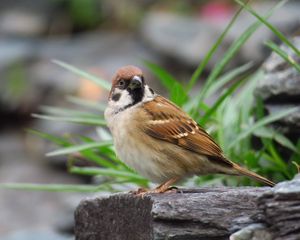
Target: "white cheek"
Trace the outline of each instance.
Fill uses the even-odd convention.
[[[110,107],[111,107],[116,110],[120,109],[128,105],[133,103],[133,100],[129,93],[125,90],[115,89],[113,94],[119,94],[121,95],[117,102],[112,100],[110,101],[109,102]]]

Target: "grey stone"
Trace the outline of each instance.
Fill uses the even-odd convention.
[[[292,108],[290,109],[295,108],[295,112],[292,113],[284,117],[279,120],[274,124],[278,129],[284,133],[293,135],[296,137],[300,135],[300,109],[299,104],[265,104],[265,108],[268,110],[269,114],[275,114],[281,111],[288,110],[286,109]]]
[[[207,20],[199,21],[195,18],[184,16],[180,16],[168,13],[160,13],[155,12],[147,14],[144,19],[140,29],[143,39],[153,50],[162,55],[175,59],[179,62],[193,67],[199,64],[200,60],[202,60],[210,46],[214,43],[213,39],[217,39],[220,29],[216,26],[212,26]],[[215,62],[225,50],[222,46],[218,51],[216,56],[213,57],[212,62]]]
[[[252,224],[248,226],[231,235],[230,238],[230,240],[272,240],[273,238],[272,234],[271,234],[265,226],[261,224]]]
[[[250,61],[261,62],[268,56],[270,51],[264,44],[265,40],[270,40],[276,38],[272,32],[266,27],[262,24],[251,36],[247,41],[241,48],[240,53],[240,59],[246,62]],[[298,8],[299,10],[300,4],[298,1],[290,1],[284,5],[280,8],[273,12],[272,16],[268,18],[268,22],[275,26],[282,32],[287,36],[294,34],[295,29],[298,29],[300,25],[300,18]],[[243,11],[229,33],[230,39],[235,39],[243,33],[248,26],[256,21],[254,17],[246,11]],[[251,2],[251,7],[258,13],[263,16],[269,11],[273,8],[276,3],[273,1],[257,1],[252,3]]]
[[[33,37],[39,36],[43,34],[48,30],[48,26],[50,18],[56,5],[59,3],[55,1],[49,1],[19,0],[11,1],[5,0],[0,2],[0,35],[3,36]]]
[[[220,187],[214,188],[180,189],[178,193],[151,194],[141,198],[131,194],[115,194],[108,196],[83,200],[75,211],[75,235],[77,240],[93,239],[97,240],[106,239],[142,239],[146,240],[159,239],[181,240],[188,239],[221,239],[240,240],[295,240],[300,239],[300,174],[292,180],[279,183],[273,188],[253,188],[249,187],[241,188]]]
[[[50,61],[54,58],[68,63],[80,69],[109,80],[117,68],[123,65],[131,64],[140,65],[139,59],[155,60],[155,55],[152,54],[139,43],[133,35],[113,32],[102,32],[96,33],[78,35],[72,39],[68,39],[64,37],[59,37],[46,40],[27,40],[22,43],[22,39],[16,40],[9,38],[0,42],[0,61],[0,74],[6,83],[9,79],[5,77],[13,63],[19,62],[24,73],[24,80],[26,88],[17,99],[15,94],[10,94],[6,87],[0,89],[0,100],[3,104],[3,111],[12,111],[22,109],[28,114],[37,111],[38,105],[61,105],[65,100],[66,95],[71,94],[79,95],[80,89],[84,80],[68,70],[61,68]],[[99,100],[106,100],[108,92],[104,90],[99,90]],[[119,43],[122,38],[122,44]]]
[[[291,181],[288,181],[277,184],[271,191],[267,191],[258,198],[258,207],[264,211],[263,220],[273,234],[274,236],[273,240],[295,240],[300,239],[300,180],[299,175]]]
[[[300,102],[300,73],[293,67],[277,54],[274,51],[270,56],[265,62],[263,66],[265,74],[263,78],[259,81],[255,92],[257,96],[260,96],[263,100],[274,103],[287,102]],[[284,45],[281,45],[281,49],[287,53],[290,57],[290,58],[299,63],[300,63],[300,57],[296,55],[293,50]],[[300,37],[293,37],[292,43],[300,50]]]
[[[201,17],[182,16],[163,12],[149,12],[146,16],[141,25],[140,30],[144,40],[149,46],[157,52],[178,62],[186,65],[190,67],[194,67],[198,65],[210,48],[221,34],[230,20],[230,18],[224,18],[223,21],[214,22],[205,18]],[[266,27],[260,27],[242,47],[238,54],[231,62],[231,66],[251,61],[262,61],[270,51],[262,44],[268,39],[273,39],[274,35]],[[288,3],[273,13],[269,20],[273,24],[286,34],[291,34],[300,24],[300,19],[298,11],[300,3],[295,1]],[[211,67],[220,59],[231,43],[239,37],[245,30],[249,26],[257,20],[247,12],[243,12],[233,26],[225,38],[218,50],[209,63],[208,67]],[[266,2],[253,4],[253,8],[261,14],[264,14],[274,6],[274,1],[266,1]]]
[[[75,234],[77,240],[93,239],[97,240],[106,239],[142,239],[146,240],[151,239],[168,239],[172,240],[197,239],[228,239],[233,228],[240,229],[254,221],[249,217],[258,213],[255,202],[257,197],[269,188],[252,188],[248,187],[242,188],[217,187],[215,188],[181,189],[178,193],[152,194],[144,198],[135,196],[131,194],[116,194],[106,197],[83,200],[78,207],[75,213]],[[236,219],[245,219],[242,221],[233,221]]]
[[[264,73],[263,78],[260,79],[255,90],[255,95],[263,99],[265,106],[270,115],[289,108],[296,108],[296,111],[282,118],[274,124],[283,132],[292,135],[298,138],[300,134],[300,74],[297,70],[284,60],[280,56],[273,52],[263,65]],[[296,55],[293,50],[284,45],[281,45],[281,49],[285,51],[294,61],[300,63],[300,57]],[[300,37],[294,37],[291,42],[300,50]]]

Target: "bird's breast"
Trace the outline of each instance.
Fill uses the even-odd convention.
[[[107,119],[109,127],[113,136],[116,153],[120,160],[144,177],[153,182],[162,183],[174,177],[184,177],[206,171],[207,162],[207,158],[194,153],[168,142],[153,138],[144,132],[140,126],[148,119],[143,119],[141,111],[138,111],[134,108],[130,108]]]
[[[144,177],[154,182],[161,183],[173,177],[174,173],[172,170],[172,163],[162,154],[161,149],[163,146],[152,138],[144,133],[139,127],[140,122],[145,120],[140,118],[142,114],[134,108],[130,108],[115,115],[107,114],[110,112],[106,110],[106,118],[111,132],[113,136],[114,144],[117,156],[127,165]]]

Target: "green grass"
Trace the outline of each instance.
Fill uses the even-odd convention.
[[[249,63],[226,72],[223,70],[257,29],[263,25],[267,27],[298,55],[300,53],[297,49],[280,31],[270,24],[267,20],[277,8],[281,7],[286,1],[280,2],[264,16],[259,15],[249,6],[237,0],[241,7],[223,32],[201,62],[192,75],[190,80],[185,84],[161,67],[148,61],[143,62],[169,92],[169,98],[184,109],[202,126],[212,135],[220,145],[228,158],[276,182],[292,178],[295,174],[300,163],[300,140],[294,143],[275,129],[269,124],[292,113],[296,109],[289,109],[270,115],[265,116],[263,103],[260,99],[254,97],[254,90],[258,80],[264,77],[264,73],[259,68],[256,72],[250,71],[253,64]],[[80,185],[67,185],[5,184],[0,187],[19,189],[34,190],[57,191],[114,191],[116,184],[132,184],[145,187],[149,186],[149,181],[139,175],[129,168],[116,157],[110,133],[106,129],[106,125],[103,114],[106,105],[68,96],[67,101],[83,109],[80,111],[46,106],[42,108],[44,115],[32,115],[45,120],[58,121],[89,125],[95,128],[98,135],[98,139],[93,139],[83,136],[78,136],[71,134],[58,136],[33,130],[28,130],[33,134],[48,140],[59,146],[57,150],[46,154],[50,157],[52,156],[65,155],[68,159],[68,170],[73,174],[104,177],[104,182],[98,186]],[[256,22],[249,26],[231,45],[220,60],[216,64],[210,73],[203,86],[198,90],[197,94],[192,96],[190,92],[197,84],[203,71],[218,48],[236,21],[242,9],[246,10],[256,18]],[[246,178],[231,177],[216,175],[193,178],[194,184],[255,185],[258,184]],[[82,77],[89,79],[107,91],[111,88],[108,81],[98,78],[75,67],[63,62],[55,60],[54,63]],[[287,53],[272,42],[267,42],[266,45],[299,71],[299,66]],[[77,158],[84,159],[92,163],[93,167],[81,167],[73,164]],[[283,158],[278,150],[278,146],[289,151],[288,158]],[[210,97],[215,96],[215,102],[211,105],[205,104],[205,100]]]

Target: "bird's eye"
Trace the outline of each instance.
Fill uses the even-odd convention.
[[[125,80],[121,79],[118,84],[118,85],[120,88],[124,88],[125,86]]]

